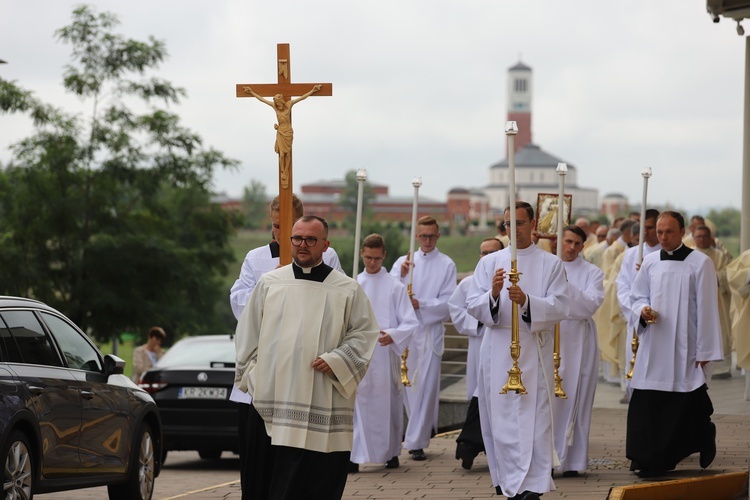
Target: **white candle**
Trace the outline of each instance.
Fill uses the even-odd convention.
[[[517,242],[516,241],[516,213],[515,204],[516,200],[515,173],[515,162],[514,139],[518,131],[517,125],[515,121],[507,121],[505,131],[507,137],[508,145],[509,175],[509,193],[510,231],[511,253],[511,261],[516,261]]]
[[[367,173],[366,169],[359,169],[356,174],[356,178],[358,182],[358,191],[357,210],[355,228],[355,244],[353,262],[353,267],[352,278],[356,279],[358,273],[358,269],[360,258],[359,254],[360,252],[361,225],[362,217],[364,184],[367,177]]]
[[[414,250],[416,235],[418,200],[418,191],[422,184],[421,177],[415,177],[412,181],[412,185],[414,189],[413,201],[410,242],[409,259],[412,263],[414,262]],[[413,265],[409,265],[408,280],[408,285],[412,284]]]
[[[559,175],[559,184],[557,208],[557,256],[562,259],[562,248],[564,216],[565,207],[564,190],[564,181],[567,171],[567,167],[566,163],[558,163],[556,170]]]
[[[652,174],[652,171],[650,167],[643,167],[641,174],[643,177],[643,182],[642,201],[640,221],[638,263],[642,263],[643,259],[643,256],[645,228],[646,206],[647,200],[648,180]]]

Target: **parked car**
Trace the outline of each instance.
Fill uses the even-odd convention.
[[[151,397],[122,373],[126,362],[112,355],[104,356],[84,333],[60,312],[38,301],[21,298],[0,296],[0,459],[5,465],[3,473],[3,499],[31,499],[34,494],[107,485],[110,500],[149,500],[153,496],[154,482],[160,471],[161,427],[158,409]]]
[[[157,363],[153,368],[142,375],[139,385],[151,394],[159,408],[163,424],[164,460],[168,450],[197,450],[202,459],[218,459],[223,451],[238,453],[238,408],[236,403],[229,400],[234,381],[235,351],[233,335],[208,335],[183,338],[174,344]]]

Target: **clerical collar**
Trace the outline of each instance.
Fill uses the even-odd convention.
[[[295,279],[300,279],[321,282],[325,280],[333,269],[329,266],[322,262],[321,263],[310,268],[303,268],[292,262],[293,273],[294,272]]]
[[[686,257],[694,250],[682,244],[679,247],[672,251],[667,251],[661,248],[660,255],[660,260],[664,260],[685,261]]]
[[[280,246],[278,242],[274,240],[269,244],[269,248],[271,253],[271,257],[274,258],[278,258],[280,255]]]

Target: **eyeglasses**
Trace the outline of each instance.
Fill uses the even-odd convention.
[[[297,247],[301,246],[303,241],[307,247],[313,247],[318,243],[318,238],[314,237],[309,237],[293,236],[289,239],[291,239],[291,244]]]
[[[422,240],[430,240],[437,239],[439,235],[435,234],[421,234],[417,236],[417,237]]]

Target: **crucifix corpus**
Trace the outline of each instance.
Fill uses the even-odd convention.
[[[275,151],[279,158],[279,194],[280,208],[279,212],[280,220],[280,264],[285,265],[291,263],[291,248],[289,244],[293,222],[292,193],[292,149],[293,135],[291,109],[294,104],[311,96],[332,96],[332,83],[317,84],[313,83],[291,83],[291,69],[289,44],[277,44],[277,84],[236,84],[236,97],[254,97],[273,108],[277,117],[277,122],[274,126],[276,133]],[[272,97],[272,101],[263,98]]]

